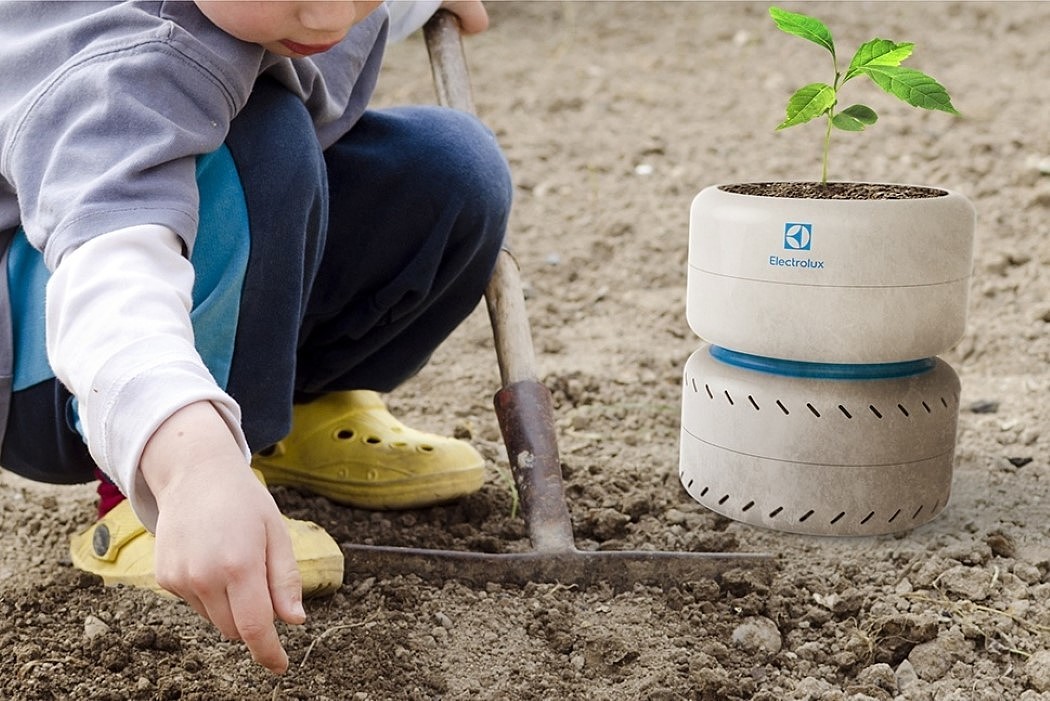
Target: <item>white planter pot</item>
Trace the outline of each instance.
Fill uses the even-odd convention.
[[[792,360],[833,363],[889,363],[934,356],[952,347],[963,335],[972,267],[975,211],[964,196],[944,189],[938,197],[874,200],[806,199],[736,194],[713,185],[696,195],[691,207],[687,308],[688,323],[697,335],[713,344],[755,355]]]

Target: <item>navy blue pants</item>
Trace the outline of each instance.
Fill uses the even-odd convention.
[[[477,305],[491,274],[505,232],[512,190],[506,162],[491,133],[471,115],[432,106],[368,111],[344,138],[322,153],[304,105],[275,83],[260,82],[246,108],[233,122],[226,144],[236,165],[248,212],[250,251],[243,283],[227,391],[240,404],[247,441],[254,452],[282,439],[290,429],[291,406],[330,391],[353,389],[391,390],[420,370],[432,353]],[[54,378],[13,393],[7,431],[0,457],[2,467],[33,480],[56,483],[93,481],[95,465],[71,422],[69,392]]]

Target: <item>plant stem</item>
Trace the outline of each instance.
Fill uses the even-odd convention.
[[[833,127],[834,109],[837,102],[837,93],[840,86],[841,73],[839,71],[837,64],[837,58],[832,51],[832,59],[835,77],[832,86],[836,99],[829,108],[827,114],[827,124],[825,134],[823,147],[821,184],[826,184],[827,180],[830,145],[830,141]]]
[[[828,167],[830,143],[832,128],[832,120],[833,116],[830,109],[827,116],[827,124],[823,148],[821,184],[827,184]]]

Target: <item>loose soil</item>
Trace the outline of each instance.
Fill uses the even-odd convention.
[[[279,679],[252,664],[241,644],[224,641],[186,606],[141,591],[103,587],[68,564],[67,538],[91,522],[94,504],[92,487],[47,487],[2,474],[0,494],[0,697],[11,699],[733,699],[884,700],[1050,699],[1050,435],[1046,403],[1050,388],[1050,100],[1050,5],[1036,2],[810,3],[796,8],[827,20],[844,54],[875,35],[917,43],[911,63],[947,85],[963,118],[914,110],[873,88],[854,94],[882,116],[867,133],[833,135],[831,171],[834,180],[912,183],[960,191],[973,200],[979,215],[969,331],[944,357],[962,376],[962,411],[952,500],[940,518],[908,534],[868,539],[825,539],[744,527],[708,512],[690,499],[677,479],[680,385],[684,361],[699,343],[686,325],[684,303],[689,202],[701,188],[718,183],[815,180],[823,131],[816,123],[776,133],[788,95],[801,84],[826,79],[828,59],[819,48],[776,31],[762,3],[662,3],[492,2],[492,29],[466,42],[479,112],[503,142],[517,181],[511,239],[522,270],[542,377],[553,392],[569,504],[580,548],[769,552],[778,564],[768,576],[742,567],[717,580],[670,582],[667,587],[469,586],[459,582],[349,574],[340,593],[311,604],[306,625],[281,628],[293,668]],[[419,376],[389,398],[393,409],[418,426],[471,438],[490,462],[483,491],[452,506],[400,513],[368,513],[285,490],[274,491],[286,514],[318,521],[340,541],[507,552],[529,549],[522,520],[512,514],[506,459],[489,398],[500,384],[487,319],[480,307]],[[426,53],[418,36],[392,48],[380,89],[380,103],[432,102]]]

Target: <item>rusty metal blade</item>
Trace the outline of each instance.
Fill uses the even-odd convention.
[[[344,548],[347,571],[356,575],[415,575],[428,582],[459,581],[476,585],[491,583],[522,586],[528,583],[556,583],[586,587],[603,583],[617,591],[628,590],[636,584],[667,588],[705,579],[718,579],[728,570],[740,568],[771,568],[774,562],[769,556],[760,554],[647,551],[565,551],[556,553],[536,551],[503,554],[377,546],[352,545]]]

